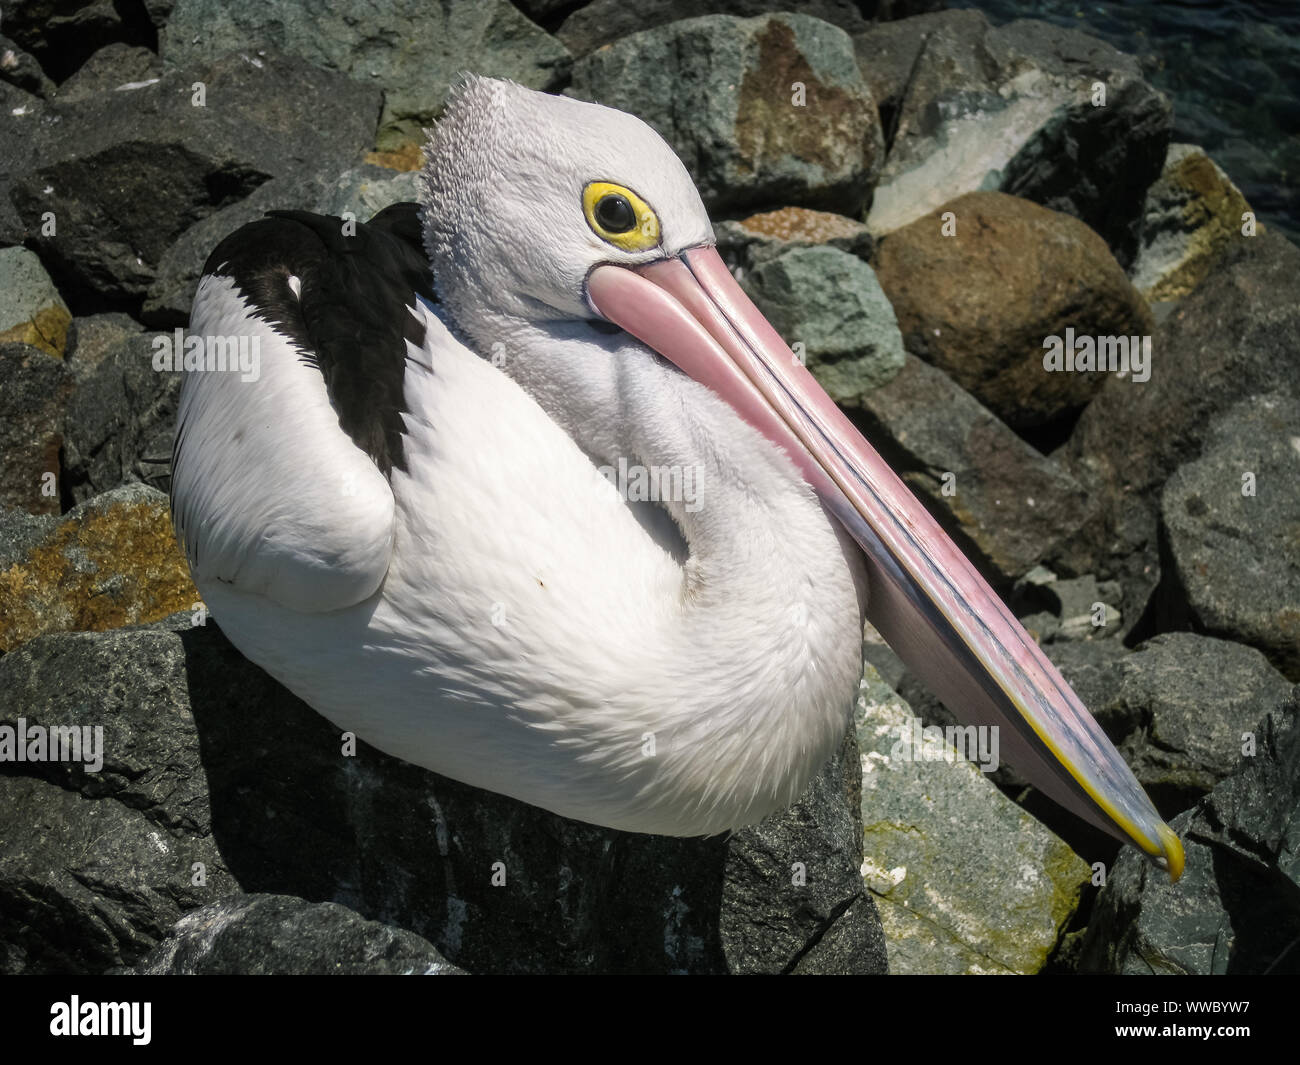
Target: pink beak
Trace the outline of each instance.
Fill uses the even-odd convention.
[[[965,724],[997,727],[1001,751],[1038,789],[1091,824],[1143,850],[1177,879],[1183,867],[1183,848],[1176,834],[1165,824],[1121,757],[1063,678],[996,595],[906,487],[840,411],[736,283],[713,247],[701,247],[633,269],[603,264],[589,274],[587,296],[598,313],[642,341],[730,403],[738,413],[787,452],[820,498],[863,548],[869,565],[868,618],[904,661]]]

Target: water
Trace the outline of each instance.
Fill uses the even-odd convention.
[[[952,0],[951,6],[978,7],[996,24],[1029,17],[1084,31],[1140,58],[1147,79],[1171,98],[1174,105],[1174,141],[1200,144],[1238,185],[1260,219],[1300,243],[1300,57],[1300,0],[1144,0],[1140,2],[1048,0],[1025,3],[1012,0]]]

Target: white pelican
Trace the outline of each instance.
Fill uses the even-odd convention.
[[[235,646],[340,728],[403,760],[575,819],[634,832],[709,835],[752,823],[792,802],[842,740],[859,686],[862,609],[913,670],[967,723],[1000,726],[1001,751],[1047,795],[1179,874],[1183,849],[1085,708],[983,580],[817,385],[733,281],[714,248],[711,224],[685,167],[651,128],[626,113],[473,76],[455,88],[428,147],[422,203],[392,206],[365,226],[293,211],[246,225],[213,251],[194,302],[190,333],[208,338],[206,370],[184,375],[171,487],[175,526],[205,603]],[[680,492],[654,506],[628,504],[600,468],[676,471]],[[260,373],[222,371],[210,356],[223,338],[256,337]]]

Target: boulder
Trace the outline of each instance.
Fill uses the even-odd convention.
[[[797,207],[788,207],[756,214],[737,221],[725,220],[714,225],[719,254],[738,277],[742,277],[756,265],[774,258],[789,249],[826,246],[850,253],[865,261],[871,259],[875,244],[864,224],[843,215]]]
[[[200,601],[173,535],[167,497],[145,485],[129,485],[100,495],[60,517],[48,516],[37,526],[24,514],[0,510],[0,548],[0,652],[7,652],[44,633],[78,630],[102,630],[162,618]]]
[[[1130,272],[1134,284],[1149,301],[1170,301],[1186,296],[1206,277],[1216,257],[1233,241],[1241,237],[1247,214],[1254,214],[1239,189],[1202,149],[1193,145],[1171,144],[1161,175],[1147,192],[1140,231],[1138,252]]]
[[[577,61],[569,94],[636,114],[663,135],[690,171],[708,208],[715,212],[736,212],[757,206],[798,205],[856,215],[866,202],[884,150],[876,107],[855,63],[851,39],[839,28],[808,16],[780,14],[744,19],[720,14],[688,19],[627,36]],[[680,107],[682,94],[688,94],[693,106]]]
[[[1065,844],[1004,796],[976,766],[943,741],[917,746],[911,740],[919,725],[907,704],[887,688],[869,665],[854,722],[862,755],[863,877],[876,899],[889,948],[891,972],[907,974],[1033,973],[1043,968],[1073,914],[1089,869]]]
[[[1080,337],[1094,338],[1098,357],[1111,338],[1122,338],[1125,353],[1133,343],[1149,343],[1154,328],[1148,309],[1100,237],[1077,219],[996,191],[968,193],[890,234],[873,260],[880,282],[894,307],[908,350],[940,368],[1008,424],[1021,429],[1041,426],[1084,407],[1114,374],[1105,368],[1077,369],[1064,360],[1064,348],[1081,351]],[[1061,367],[1047,364],[1054,337],[1062,351]]]
[[[857,56],[864,68],[872,68],[877,46],[886,54],[883,83],[892,95],[910,56],[907,78],[892,115],[893,137],[867,221],[876,236],[888,234],[967,193],[995,188],[1079,218],[1102,236],[1125,266],[1134,254],[1145,192],[1160,172],[1169,140],[1172,113],[1169,101],[1143,80],[1138,61],[1083,33],[1025,19],[992,29],[982,17],[909,18],[886,33],[874,29],[858,41]]]
[[[92,55],[69,79],[59,86],[55,95],[61,104],[96,96],[129,92],[158,79],[162,73],[162,63],[155,51],[147,47],[133,46],[120,42],[109,44]]]
[[[742,287],[797,355],[803,355],[809,369],[835,402],[850,409],[861,406],[864,395],[888,382],[901,371],[904,361],[903,342],[891,307],[869,265],[849,253],[824,245],[793,248],[757,266],[742,279]]]
[[[270,7],[255,0],[178,0],[160,39],[160,51],[168,64],[188,66],[222,54],[264,48],[299,58],[321,68],[341,72],[368,86],[383,89],[384,101],[377,143],[384,150],[423,140],[421,132],[441,112],[448,87],[463,70],[510,79],[534,89],[558,88],[571,62],[567,50],[505,0],[430,5],[419,0],[394,0],[378,5],[360,0],[288,0]]]
[[[4,28],[6,34],[37,59],[50,77],[60,84],[76,71],[91,55],[105,46],[116,43],[145,46],[152,42],[153,30],[143,5],[117,3],[112,0],[26,0],[22,4],[5,5]]]
[[[1214,421],[1201,458],[1181,466],[1165,486],[1161,499],[1163,578],[1159,593],[1161,618],[1165,626],[1182,625],[1258,647],[1292,681],[1300,680],[1300,472],[1300,400],[1272,394],[1245,400]]]
[[[176,925],[171,934],[137,965],[133,972],[144,975],[465,975],[464,971],[451,964],[426,940],[405,930],[366,919],[346,907],[332,902],[312,903],[287,895],[234,895],[187,913]]]
[[[0,248],[0,344],[20,343],[33,346],[57,358],[64,357],[71,314],[36,254],[22,247]]]
[[[73,308],[101,310],[105,301],[137,299],[147,293],[163,255],[188,227],[277,176],[334,175],[357,162],[372,140],[380,103],[379,90],[290,58],[235,55],[168,73],[150,84],[41,105],[32,124],[20,128],[28,140],[25,161],[11,170],[13,205]],[[303,122],[300,100],[313,99],[312,122]]]
[[[1054,462],[1030,447],[941,371],[908,354],[902,371],[884,386],[864,394],[855,417],[863,433],[910,488],[923,501],[963,551],[996,586],[1007,587],[1048,556],[1072,528],[1086,519],[1095,505],[1082,486]]]
[[[1184,841],[1187,865],[1177,885],[1131,850],[1122,853],[1098,898],[1080,953],[1079,967],[1082,971],[1133,974],[1300,974],[1300,958],[1292,947],[1300,937],[1300,867],[1297,863],[1297,828],[1300,824],[1300,689],[1294,689],[1285,703],[1254,727],[1252,752],[1242,757],[1238,769],[1193,808],[1175,818],[1171,825]]]
[[[46,75],[36,59],[7,37],[0,35],[0,80],[38,97],[49,97],[55,90],[55,85]]]

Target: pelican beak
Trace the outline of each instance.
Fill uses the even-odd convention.
[[[789,453],[817,494],[866,552],[869,570],[868,618],[904,661],[965,724],[996,728],[1001,754],[1045,794],[1096,827],[1141,849],[1177,881],[1184,863],[1182,843],[1161,818],[1124,761],[1061,675],[930,515],[846,418],[740,288],[713,247],[699,247],[640,267],[597,266],[587,278],[587,296],[594,309],[724,398],[739,414]]]

